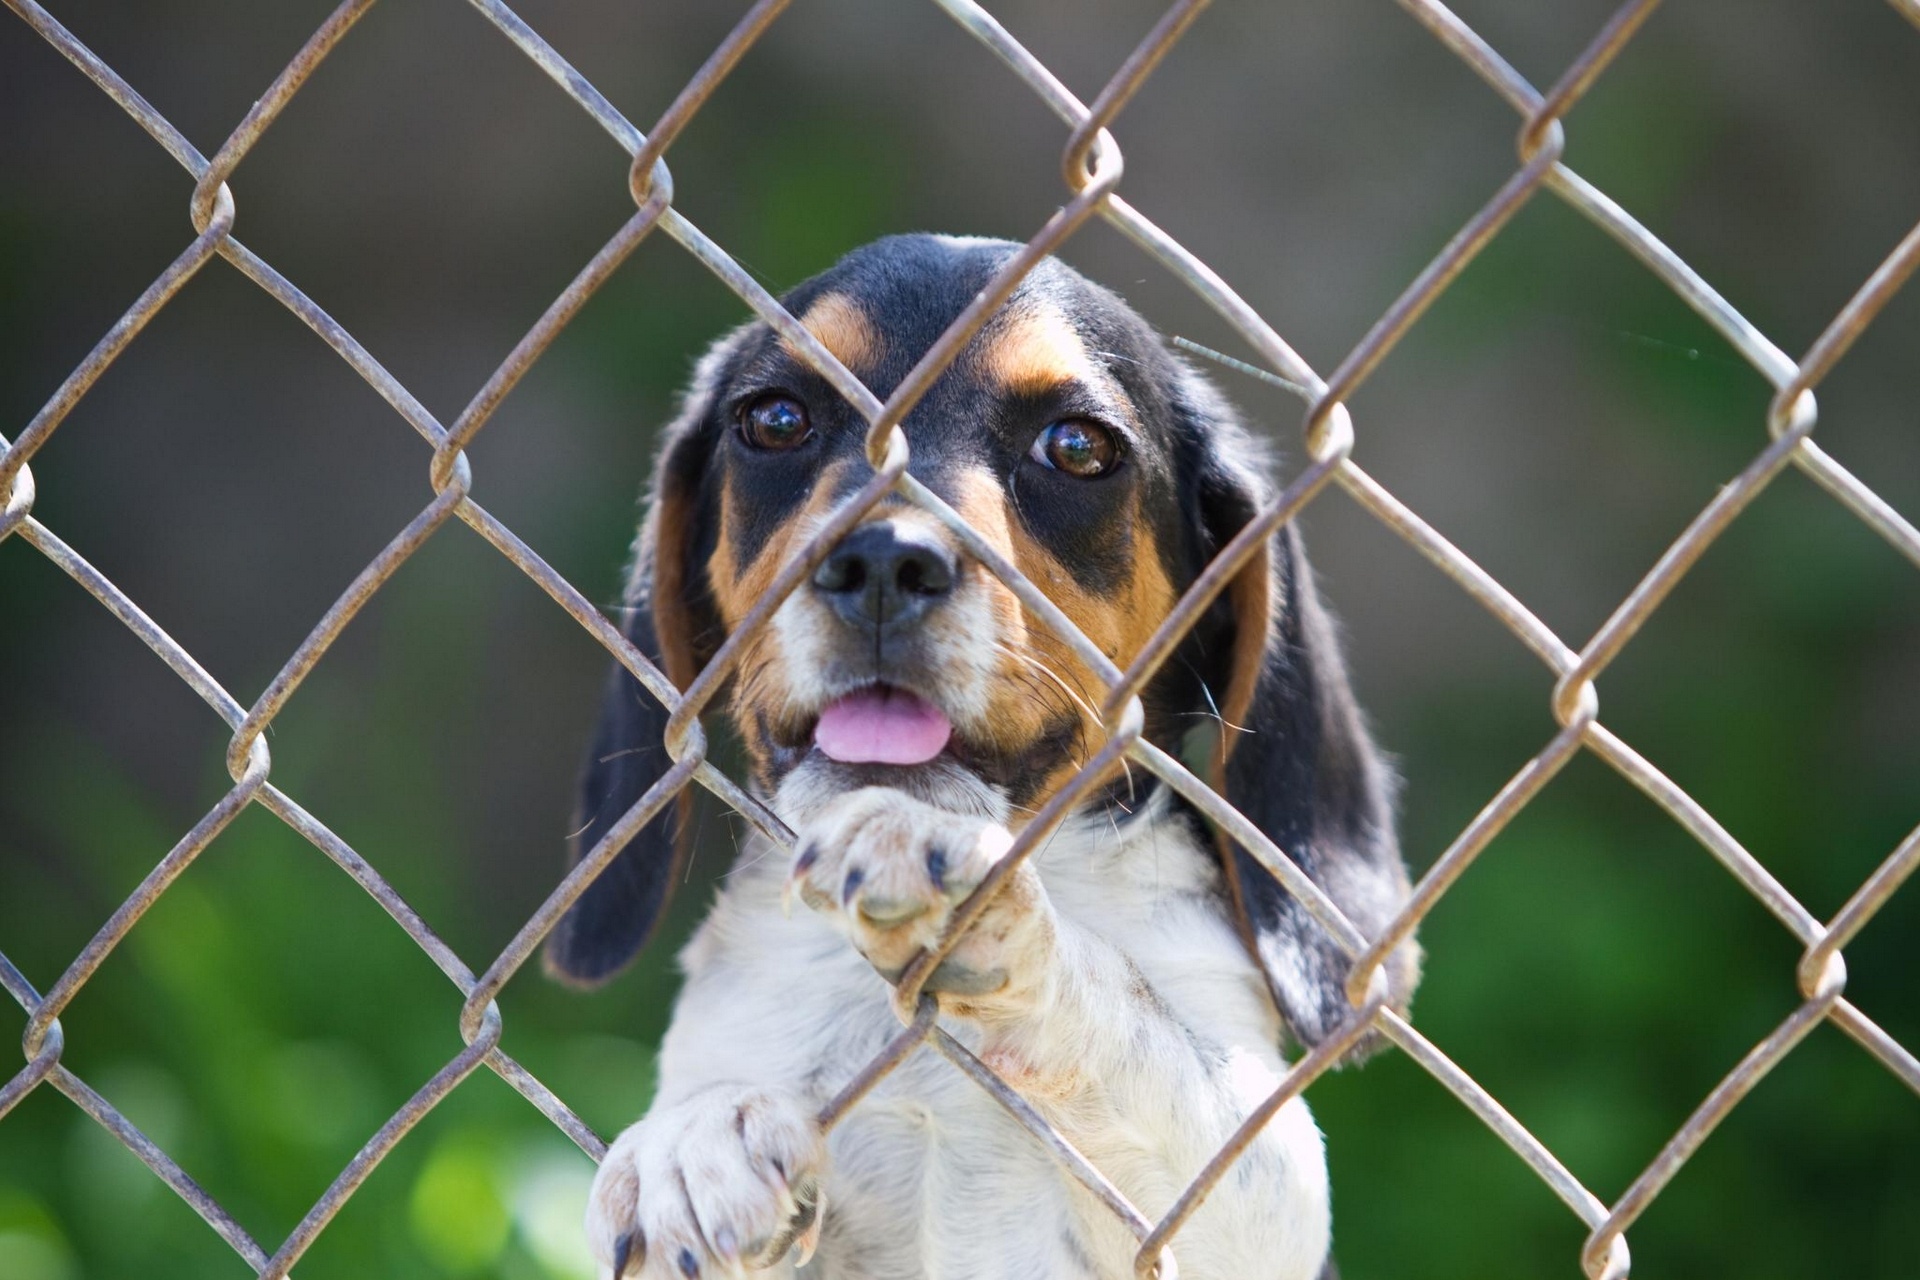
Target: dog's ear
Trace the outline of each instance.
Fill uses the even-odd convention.
[[[1309,875],[1364,934],[1375,937],[1410,895],[1410,887],[1394,831],[1392,774],[1371,740],[1349,684],[1333,623],[1320,602],[1298,532],[1290,523],[1276,532],[1230,584],[1220,614],[1224,636],[1212,643],[1209,684],[1222,690],[1216,781],[1229,801]],[[1311,1046],[1335,1031],[1351,1011],[1343,986],[1351,965],[1331,937],[1253,856],[1222,837],[1222,856],[1230,888],[1289,1030],[1301,1044]],[[1254,448],[1225,407],[1209,396],[1196,493],[1203,548],[1212,555],[1274,498],[1268,486],[1246,463]],[[1393,1005],[1404,1010],[1418,981],[1420,950],[1410,939],[1386,965]]]
[[[706,593],[706,576],[698,561],[712,538],[702,494],[713,447],[711,419],[724,368],[746,331],[737,331],[703,358],[678,418],[666,429],[625,593],[625,636],[681,689],[687,687],[718,643],[720,626]],[[635,956],[659,922],[688,855],[691,790],[685,790],[634,835],[563,917],[546,943],[545,962],[548,973],[571,984],[590,986],[610,978]],[[570,865],[576,864],[673,765],[663,743],[669,712],[624,666],[615,661],[605,682],[600,715],[583,775],[570,845]]]

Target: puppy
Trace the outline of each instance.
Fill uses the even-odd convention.
[[[986,1094],[930,1050],[916,1051],[824,1138],[815,1115],[899,1030],[887,984],[940,930],[1023,825],[1096,748],[1101,685],[935,518],[891,497],[854,528],[743,650],[725,698],[757,791],[800,837],[792,860],[750,839],[681,960],[687,977],[660,1055],[656,1101],[609,1149],[592,1190],[586,1228],[601,1267],[647,1278],[771,1274],[856,1280],[1132,1277],[1136,1240]],[[1012,878],[930,981],[946,1028],[998,1071],[1150,1218],[1159,1216],[1283,1075],[1282,1036],[1312,1046],[1347,1015],[1342,953],[1264,868],[1138,769],[1115,774]],[[1260,452],[1229,405],[1119,298],[1052,259],[1038,267],[905,420],[913,475],[946,500],[1124,669],[1207,562],[1272,496]],[[1221,759],[1224,793],[1371,934],[1409,892],[1392,827],[1389,777],[1363,726],[1296,533],[1289,526],[1240,574],[1143,694],[1146,737],[1170,751]],[[627,593],[629,638],[684,688],[833,509],[869,479],[862,419],[765,324],[754,321],[714,345],[666,434]],[[783,300],[800,322],[875,392],[885,396],[1017,247],[1000,241],[908,235],[860,249]],[[1187,1280],[1311,1280],[1327,1267],[1330,1205],[1321,1139],[1302,1100],[1284,1105],[1171,1244]],[[636,954],[684,872],[684,805],[643,828],[565,917],[546,950],[549,970],[572,983],[599,983]],[[661,741],[667,712],[616,666],[586,770],[576,852],[590,848],[670,765]],[[1394,998],[1403,1005],[1417,977],[1411,942],[1388,965]]]

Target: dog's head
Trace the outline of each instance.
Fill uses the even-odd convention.
[[[1028,578],[1123,669],[1218,550],[1272,497],[1260,451],[1224,400],[1118,297],[1051,259],[1035,270],[905,420],[912,472]],[[943,805],[999,815],[1032,812],[1085,762],[1105,690],[1078,658],[931,514],[889,497],[849,532],[741,651],[725,699],[759,787],[792,819],[826,796],[858,785],[891,784]],[[1242,571],[1144,693],[1147,736],[1173,751],[1195,730],[1219,733],[1227,797],[1315,878],[1364,931],[1379,927],[1408,890],[1392,830],[1388,777],[1365,733],[1296,534],[1287,527]],[[628,636],[684,688],[832,512],[868,480],[863,419],[763,322],[723,337],[700,363],[680,415],[667,429],[628,593]],[[887,394],[1016,249],[1003,242],[917,236],[886,239],[857,251],[783,300],[805,327],[876,394]],[[663,907],[683,845],[670,810],[639,833],[562,922],[548,950],[550,968],[577,982],[603,979],[635,954]],[[1313,1043],[1342,1017],[1344,962],[1319,927],[1253,858],[1235,849],[1228,875],[1296,1036]],[[661,740],[667,712],[616,666],[586,775],[577,850],[589,849],[669,766]],[[1410,945],[1393,968],[1397,991],[1410,993],[1417,959]]]

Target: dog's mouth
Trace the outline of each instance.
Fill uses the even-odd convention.
[[[824,702],[787,706],[777,715],[747,713],[744,726],[768,747],[769,786],[809,761],[831,771],[845,785],[905,785],[916,777],[956,778],[959,772],[1013,795],[1026,795],[1050,773],[1051,763],[1073,750],[1081,735],[1080,721],[1066,714],[1043,722],[1040,734],[1009,749],[995,740],[978,719],[965,715],[942,695],[938,679],[913,677],[878,680],[868,675],[830,678]]]
[[[813,745],[826,757],[839,763],[911,766],[931,762],[946,749],[954,733],[950,718],[939,707],[909,690],[884,683],[869,685],[838,696],[823,707],[813,729]]]

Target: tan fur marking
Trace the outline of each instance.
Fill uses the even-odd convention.
[[[1175,596],[1141,512],[1136,511],[1130,525],[1133,531],[1128,579],[1107,596],[1090,592],[1073,577],[1071,570],[1018,525],[1013,526],[1014,561],[1102,651],[1123,668],[1138,653],[1173,606]]]
[[[675,686],[683,690],[689,686],[697,674],[698,661],[692,649],[691,624],[685,606],[685,532],[691,520],[692,496],[676,487],[665,487],[658,495],[651,513],[652,575],[650,604],[653,612],[656,641],[660,647],[664,672]]]
[[[866,314],[855,300],[838,292],[826,294],[814,302],[799,322],[850,371],[870,370],[878,364],[881,342]],[[797,349],[783,337],[780,345],[793,358],[802,359]]]
[[[1171,609],[1175,594],[1141,520],[1136,519],[1132,569],[1127,581],[1109,596],[1091,593],[1075,580],[1069,569],[1026,532],[1010,512],[1004,491],[991,476],[974,472],[962,477],[955,505],[961,515],[999,549],[1105,653],[1124,669]],[[1050,628],[1029,617],[1012,592],[991,578],[1001,642],[1026,660],[1002,652],[1000,690],[988,718],[997,746],[1016,749],[1037,739],[1064,703],[1079,712],[1090,744],[1098,742],[1099,729],[1091,714],[1104,698],[1098,678]],[[1070,780],[1085,761],[1073,758],[1052,771],[1032,804],[1037,806]]]
[[[829,514],[835,504],[832,495],[839,490],[842,473],[854,463],[845,460],[829,465],[816,479],[807,501],[773,533],[752,563],[742,566],[735,561],[733,529],[741,518],[730,476],[723,486],[718,542],[709,564],[709,576],[718,610],[729,631],[734,628],[769,589],[778,573],[797,548],[799,535]]]
[[[1228,598],[1235,618],[1235,634],[1228,689],[1219,709],[1223,722],[1213,753],[1211,783],[1220,794],[1226,794],[1226,762],[1246,723],[1265,661],[1270,632],[1277,622],[1273,617],[1273,537],[1268,538],[1228,586]],[[1234,852],[1235,842],[1217,825],[1213,827],[1213,837],[1234,907],[1233,922],[1244,946],[1264,975],[1277,1003],[1280,998],[1271,972],[1263,962]]]
[[[1117,622],[1117,659],[1124,668],[1140,652],[1174,607],[1178,595],[1165,570],[1161,549],[1152,533],[1152,526],[1136,495],[1131,526],[1134,532],[1130,573],[1122,594],[1116,598],[1120,612]]]
[[[1031,652],[1031,628],[1023,607],[1009,589],[982,566],[970,562],[968,572],[977,574],[988,595],[994,635],[1001,646],[994,661],[1001,674],[986,715],[989,745],[999,750],[1015,750],[1035,739],[1044,727],[1045,707],[1028,692],[1035,680],[1047,680],[1011,654]],[[1016,559],[1005,495],[998,481],[985,471],[970,470],[958,477],[954,508],[993,548],[1009,559]]]
[[[1235,619],[1235,637],[1229,685],[1219,710],[1228,727],[1222,731],[1222,760],[1237,736],[1236,727],[1244,727],[1264,664],[1270,630],[1273,625],[1272,538],[1268,539],[1229,584],[1228,595]]]
[[[831,511],[840,472],[851,462],[832,465],[818,477],[807,502],[774,532],[752,562],[743,566],[736,561],[733,532],[741,518],[730,476],[722,487],[717,545],[707,564],[715,605],[729,634],[738,628],[745,616],[770,589],[776,576],[797,548],[800,538]],[[758,731],[742,734],[755,777],[766,782],[763,713],[788,705],[790,687],[787,670],[774,642],[774,629],[767,625],[750,638],[739,654],[730,683],[735,714],[756,722]]]
[[[1104,380],[1078,335],[1066,318],[1051,307],[1031,305],[1010,315],[981,339],[980,367],[990,385],[1006,395],[1041,395],[1069,381]]]

